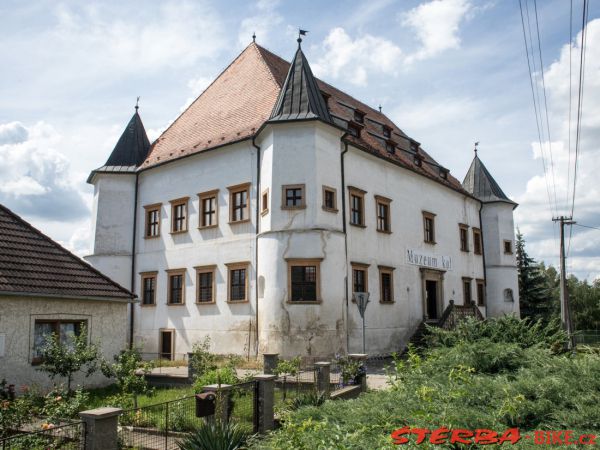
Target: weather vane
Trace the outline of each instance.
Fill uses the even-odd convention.
[[[140,96],[138,96],[136,100],[136,102],[135,109],[137,113],[137,111],[139,108],[139,102]]]
[[[302,41],[301,35],[302,36],[306,36],[306,34],[310,31],[306,30],[299,29],[298,39],[297,40],[297,41],[299,45]]]
[[[256,34],[254,31],[252,36],[253,42],[256,42]]]
[[[475,141],[474,148],[475,155],[477,155],[478,148],[479,142],[478,140],[476,143]]]

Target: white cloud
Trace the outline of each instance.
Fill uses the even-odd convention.
[[[19,138],[0,146],[0,160],[4,162],[0,167],[0,203],[4,204],[19,214],[53,220],[72,220],[88,215],[88,208],[79,192],[79,188],[73,178],[67,158],[53,147],[60,144],[62,138],[53,127],[43,122],[39,122],[29,127],[17,122],[8,124],[0,125],[0,142],[7,142],[6,136],[14,136],[13,130],[21,130]],[[23,135],[28,137],[23,141]]]
[[[11,144],[17,144],[23,142],[28,139],[28,134],[27,130],[21,123],[17,122],[11,122],[6,124],[0,124],[0,145]]]
[[[600,78],[594,75],[600,72],[600,18],[588,23],[586,70],[580,153],[574,219],[585,225],[600,226],[600,186],[597,181],[600,170],[600,149],[597,144],[600,140]],[[573,118],[572,151],[569,159],[568,140],[569,61],[569,45],[565,45],[561,51],[560,58],[552,63],[545,71],[545,78],[552,135],[552,158],[554,162],[554,178],[559,206],[558,213],[567,215],[570,211],[567,191],[568,181],[573,182],[574,127],[575,114]],[[529,242],[530,253],[537,258],[556,263],[558,250],[555,239],[559,232],[550,233],[550,210],[548,204],[548,188],[543,174],[532,177],[528,182],[526,192],[517,199],[521,205],[517,210],[517,221]],[[569,268],[581,277],[595,278],[600,276],[600,232],[574,227],[569,264]],[[579,67],[580,33],[572,45],[574,74]],[[538,143],[532,143],[533,157],[541,163],[542,152]],[[544,154],[549,172],[550,168],[549,144],[543,141]],[[549,186],[551,198],[555,195],[550,173]],[[572,92],[577,93],[576,80]],[[569,160],[571,168],[569,177]]]
[[[238,43],[242,48],[249,44],[253,34],[256,34],[258,41],[263,44],[269,41],[271,31],[276,27],[280,26],[283,22],[283,18],[277,10],[279,4],[279,0],[259,0],[254,6],[256,14],[242,20],[238,34]]]
[[[407,57],[407,62],[429,58],[449,49],[456,49],[460,47],[459,28],[460,23],[464,20],[471,9],[470,0],[434,0],[416,7],[401,16],[402,24],[413,29],[421,43],[421,48]]]
[[[342,79],[355,85],[366,85],[370,73],[383,73],[389,75],[395,75],[402,62],[402,49],[387,39],[368,34],[364,34],[354,40],[341,26],[331,30],[321,46],[322,56],[311,67],[318,77],[330,77],[336,79]]]

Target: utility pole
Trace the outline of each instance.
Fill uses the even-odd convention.
[[[574,346],[573,333],[569,305],[569,299],[566,276],[565,246],[564,237],[564,225],[572,225],[576,223],[571,217],[560,216],[552,219],[555,222],[560,222],[560,294],[561,316],[562,325],[568,336],[568,349],[572,350]]]

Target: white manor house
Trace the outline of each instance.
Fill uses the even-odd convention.
[[[170,356],[190,351],[194,343],[210,335],[214,351],[221,353],[330,356],[335,353],[362,351],[362,321],[352,293],[370,292],[370,302],[366,311],[366,351],[370,354],[385,354],[402,349],[424,320],[436,322],[450,303],[478,308],[484,317],[519,312],[513,217],[514,203],[504,193],[476,155],[462,184],[381,112],[370,107],[313,76],[300,44],[291,64],[253,42],[209,86],[152,145],[149,141],[137,110],[104,166],[92,171],[88,180],[95,187],[93,215],[93,254],[86,258],[93,266],[138,295],[138,302],[130,306],[128,338],[148,351]]]

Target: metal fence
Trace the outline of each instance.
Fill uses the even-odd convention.
[[[249,381],[249,382],[237,384],[228,389],[228,416],[229,420],[234,421],[249,432],[254,433],[258,432],[258,383],[255,381]]]
[[[280,410],[297,398],[308,393],[316,392],[316,386],[317,378],[315,366],[312,364],[307,364],[302,366],[298,372],[294,374],[280,374],[275,381],[275,397],[274,406],[276,410]]]
[[[85,422],[73,422],[71,423],[51,427],[45,430],[17,434],[0,440],[0,450],[44,450],[48,449],[65,450],[84,450],[85,446]]]
[[[600,345],[600,330],[581,330],[575,332],[574,336],[576,344],[593,345]]]

